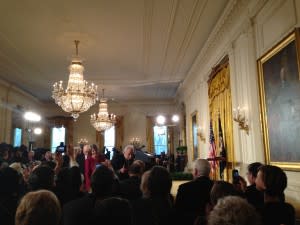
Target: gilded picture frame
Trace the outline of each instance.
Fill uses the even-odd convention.
[[[299,29],[296,29],[287,36],[257,61],[258,69],[260,98],[261,118],[265,153],[266,163],[278,166],[286,170],[300,170],[300,80],[299,39]]]
[[[199,151],[198,153],[199,148],[197,132],[198,126],[198,120],[197,111],[195,111],[195,112],[191,114],[191,132],[192,148],[192,154],[193,160],[197,159],[199,156]]]

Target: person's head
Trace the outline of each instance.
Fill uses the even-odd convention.
[[[20,148],[18,147],[13,149],[15,149],[15,158],[21,158],[22,156],[22,152]]]
[[[17,171],[10,167],[7,167],[0,169],[0,196],[10,196],[14,195],[18,193],[19,181],[19,175]]]
[[[113,170],[111,170],[105,166],[101,166],[96,169],[92,175],[91,179],[91,183],[92,191],[96,196],[96,197],[100,198],[111,195],[113,191],[113,186],[115,181],[114,179],[114,175],[112,171]]]
[[[81,154],[82,150],[81,150],[80,146],[75,146],[74,149],[74,156],[76,156],[80,154]]]
[[[50,167],[46,166],[38,166],[37,168],[33,170],[29,177],[28,181],[29,189],[33,191],[42,189],[51,190],[53,189],[54,185],[54,172]]]
[[[87,155],[91,154],[91,149],[90,145],[87,145],[87,144],[83,146],[83,154],[87,156]]]
[[[129,167],[128,172],[129,176],[136,176],[141,177],[144,171],[145,167],[145,163],[143,161],[139,160],[135,160]]]
[[[5,147],[3,147],[0,152],[0,158],[2,158],[4,160],[8,160],[9,158],[9,149]]]
[[[232,184],[225,181],[215,181],[210,193],[210,201],[213,206],[217,204],[218,200],[224,197],[229,196],[233,196],[238,195],[237,191],[236,190]]]
[[[210,173],[211,167],[210,168],[210,163],[205,159],[197,159],[194,163],[194,169],[193,174],[194,178],[196,178],[202,176],[206,176],[208,177]]]
[[[123,151],[124,157],[126,160],[132,160],[134,157],[134,146],[132,145],[127,145],[124,149]]]
[[[47,161],[51,161],[52,159],[52,154],[50,150],[48,151],[46,151],[45,154],[45,158]]]
[[[61,213],[61,209],[60,204],[56,196],[52,192],[45,190],[39,190],[41,191],[30,192],[25,195],[22,199],[17,209],[15,217],[15,225],[41,225],[39,224],[48,225],[58,225],[60,221]]]
[[[147,186],[150,193],[150,196],[166,196],[171,193],[170,192],[172,185],[172,179],[170,175],[170,174],[165,167],[159,166],[154,166],[150,171],[150,173],[148,179],[148,184]]]
[[[284,191],[287,186],[287,177],[284,171],[280,168],[276,166],[270,165],[265,165],[261,167],[260,167],[257,175],[256,184],[256,188],[261,191],[262,191],[269,196],[282,198],[281,197],[284,195]]]
[[[98,153],[98,148],[96,144],[93,144],[91,150],[91,152],[92,156],[96,156]]]
[[[144,173],[146,167],[145,162],[141,160],[134,160],[133,164],[134,163],[135,164],[139,164],[142,168]]]
[[[120,198],[112,197],[113,198],[108,198],[101,201],[97,204],[96,205],[94,210],[95,220],[95,225],[99,224],[112,225],[120,224],[125,225],[132,225],[133,223],[133,211],[131,206],[128,200]]]
[[[215,207],[213,209],[210,213],[208,217],[208,225],[224,225],[228,224],[233,225],[259,225],[261,224],[261,220],[254,207],[249,204],[246,200],[236,196],[228,196],[219,200]]]
[[[142,192],[144,197],[146,197],[150,196],[150,193],[148,187],[148,179],[151,171],[149,170],[145,172],[144,172],[141,179],[140,189]]]
[[[247,178],[248,182],[252,185],[253,184],[255,184],[255,182],[257,175],[259,169],[263,164],[259,162],[255,162],[250,164],[249,164],[247,168],[248,172],[247,170]]]

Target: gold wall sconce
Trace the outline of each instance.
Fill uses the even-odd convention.
[[[79,139],[78,144],[80,144],[84,145],[88,144],[88,140],[85,138],[80,138],[80,141]]]
[[[199,136],[200,140],[205,143],[206,141],[204,129],[204,127],[199,126],[197,129],[197,136]]]
[[[233,120],[238,123],[239,127],[240,130],[244,130],[245,131],[248,136],[249,134],[249,129],[248,120],[246,119],[245,112],[246,111],[245,108],[242,108],[238,107],[233,109]]]
[[[140,138],[136,137],[134,137],[130,140],[130,144],[134,146],[135,148],[139,148],[141,144]]]

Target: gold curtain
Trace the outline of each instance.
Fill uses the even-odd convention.
[[[154,137],[153,126],[155,125],[154,118],[155,117],[147,116],[146,119],[146,136],[147,146],[147,150],[149,153],[153,153],[154,151]]]
[[[51,135],[51,129],[54,127],[60,127],[64,126],[66,130],[66,141],[65,145],[73,144],[73,128],[74,122],[72,118],[70,117],[50,117],[52,118],[47,118],[47,121],[44,127],[45,127],[44,131],[44,146],[50,148],[51,146],[51,139],[50,141]]]
[[[104,146],[104,131],[102,132],[96,131],[96,141],[100,150],[101,152]]]
[[[174,154],[174,127],[169,127],[167,128],[168,140],[168,145],[169,155]]]
[[[229,68],[228,57],[226,57],[221,64],[214,68],[212,73],[208,82],[209,106],[210,119],[212,120],[214,133],[216,142],[216,146],[219,146],[219,134],[218,117],[220,116],[224,142],[227,154],[227,165],[224,171],[224,179],[228,181],[232,170],[234,160],[233,139],[232,108],[231,92],[230,83],[230,73]],[[219,170],[217,167],[216,176],[219,180]],[[217,150],[217,155],[220,155],[219,148]]]
[[[123,145],[124,137],[124,118],[123,116],[119,116],[118,115],[117,120],[115,127],[115,132],[116,136],[115,141],[115,147],[119,148],[117,149],[122,149]]]

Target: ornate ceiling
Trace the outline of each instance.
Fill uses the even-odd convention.
[[[45,102],[52,101],[51,96],[52,86],[55,81],[62,80],[66,82],[68,78],[68,67],[75,52],[74,39],[80,40],[79,53],[84,59],[85,72],[84,73],[85,79],[105,88],[106,96],[121,101],[173,100],[176,94],[177,88],[184,79],[223,11],[228,1],[224,0],[99,0],[80,1],[78,0],[48,1],[32,0],[24,1],[10,0],[2,3],[0,9],[0,78],[9,82]]]

